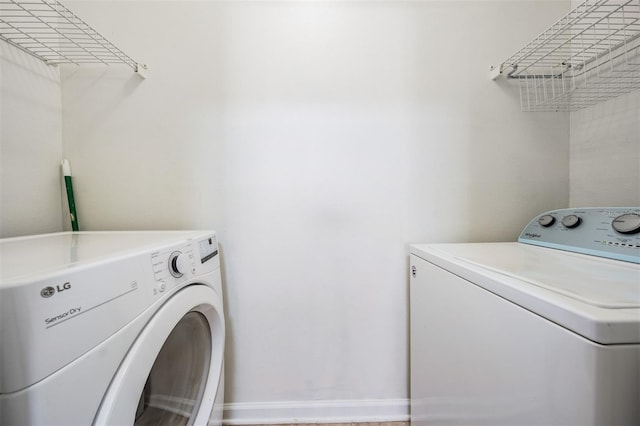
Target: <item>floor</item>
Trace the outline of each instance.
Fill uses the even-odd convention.
[[[329,423],[331,424],[323,423],[313,423],[305,424],[301,423],[295,424],[282,424],[277,426],[410,426],[410,422],[368,422],[364,423]],[[276,425],[244,425],[247,426],[274,426]]]

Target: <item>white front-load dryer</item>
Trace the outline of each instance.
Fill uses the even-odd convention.
[[[221,425],[224,390],[223,362],[224,358],[225,325],[219,256],[216,235],[210,231],[148,231],[144,232],[73,232],[4,239],[0,240],[1,267],[0,304],[0,424],[7,425]]]

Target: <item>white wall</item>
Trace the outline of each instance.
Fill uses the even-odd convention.
[[[49,66],[5,42],[0,40],[0,237],[8,237],[49,232],[61,231],[63,224],[62,211],[60,162],[62,158],[60,77],[58,68]]]
[[[636,91],[570,114],[570,206],[575,207],[602,206],[640,206],[640,89]],[[577,7],[584,0],[572,0],[571,8]]]
[[[570,205],[578,207],[585,206],[640,206],[640,89],[636,91],[588,108],[571,113]]]
[[[67,2],[70,7],[134,57],[149,64],[149,78],[143,81],[126,69],[74,68],[63,71],[64,149],[74,167],[79,215],[87,229],[216,228],[222,245],[229,330],[227,354],[227,421],[257,423],[273,421],[405,419],[408,411],[407,248],[410,242],[512,240],[529,219],[539,211],[568,205],[568,115],[520,113],[516,88],[489,80],[487,70],[564,13],[567,5],[557,2]]]
[[[366,415],[388,420],[407,416],[407,338],[406,249],[409,242],[512,240],[528,219],[540,211],[569,205],[569,162],[571,166],[571,205],[638,204],[638,92],[571,115],[571,161],[567,115],[519,113],[516,92],[509,83],[488,81],[487,67],[503,59],[566,12],[566,2],[374,2],[92,2],[65,3],[133,56],[150,64],[149,79],[143,82],[126,67],[67,68],[63,74],[64,148],[73,165],[81,226],[85,229],[217,228],[222,241],[229,330],[227,366],[227,418],[232,422],[258,422],[278,419],[365,420]],[[2,91],[0,102],[1,169],[0,230],[3,237],[61,230],[62,223],[59,164],[61,158],[59,77],[56,70],[0,42]]]
[[[365,1],[343,2],[150,2],[70,1],[64,3],[132,55],[149,64],[149,80],[142,81],[128,69],[95,67],[67,68],[62,76],[64,154],[72,161],[81,229],[217,228],[222,243],[229,324],[227,371],[228,420],[238,422],[281,418],[363,420],[367,416],[388,419],[407,417],[407,246],[409,242],[513,240],[528,219],[539,211],[568,205],[568,120],[563,114],[523,114],[518,111],[517,93],[509,83],[488,80],[488,67],[503,59],[567,11],[565,2],[518,1],[424,2]],[[2,43],[2,225],[2,237],[61,230],[62,226],[60,179],[60,104],[57,71]]]

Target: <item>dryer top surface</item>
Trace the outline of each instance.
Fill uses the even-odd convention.
[[[65,232],[12,238],[0,239],[0,287],[11,286],[16,282],[34,279],[51,274],[61,273],[70,269],[111,259],[125,257],[149,251],[156,250],[188,240],[213,235],[214,231],[102,231],[98,232]]]

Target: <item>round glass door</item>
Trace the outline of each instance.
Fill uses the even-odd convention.
[[[190,311],[175,326],[166,340],[157,356],[149,374],[139,399],[135,417],[135,425],[151,425],[184,426],[193,424],[201,402],[209,372],[212,344],[210,327],[206,317],[199,312]]]
[[[204,285],[191,285],[170,296],[152,316],[140,318],[137,323],[115,335],[122,340],[114,342],[114,347],[124,350],[130,338],[134,338],[133,343],[120,363],[106,391],[94,420],[94,426],[129,425],[188,425],[209,423],[222,376],[225,332],[224,312],[222,302],[214,290]],[[145,323],[138,335],[139,323]]]

